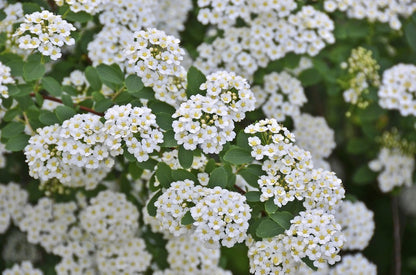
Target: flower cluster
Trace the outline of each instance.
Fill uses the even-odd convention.
[[[133,38],[135,41],[129,44],[125,52],[125,56],[130,66],[127,72],[137,74],[142,80],[145,86],[152,87],[155,92],[156,99],[175,105],[178,100],[180,102],[186,100],[186,95],[185,91],[186,85],[186,71],[180,64],[185,54],[184,50],[179,47],[179,40],[172,36],[166,34],[162,31],[150,27],[149,29],[135,32]]]
[[[330,172],[322,169],[314,169],[311,176],[311,180],[306,186],[306,192],[304,204],[303,204],[306,209],[316,209],[316,208],[324,210],[327,213],[334,213],[342,204],[342,200],[345,196],[345,189],[343,188],[342,181],[338,178],[336,176],[334,172]]]
[[[335,141],[334,132],[327,124],[323,117],[314,117],[308,114],[302,114],[302,115],[294,117],[294,134],[296,137],[296,143],[301,147],[310,152],[312,156],[315,169],[316,168],[321,168],[329,170],[330,166],[324,159],[329,156],[336,145]]]
[[[370,169],[376,172],[382,171],[378,176],[378,181],[379,187],[382,192],[389,192],[393,190],[393,188],[401,186],[411,186],[413,182],[412,179],[412,175],[415,165],[413,156],[408,156],[402,153],[400,149],[394,148],[381,148],[377,158],[369,163]]]
[[[185,27],[184,24],[187,18],[188,13],[193,7],[191,0],[173,1],[175,0],[159,0],[157,8],[154,9],[156,19],[162,19],[157,22],[157,28],[163,30],[167,33],[174,36],[179,37],[179,32],[183,31]]]
[[[416,5],[413,1],[407,0],[372,1],[369,2],[365,0],[326,0],[324,3],[325,10],[329,12],[333,12],[337,9],[346,13],[349,18],[362,19],[367,18],[371,22],[378,21],[384,23],[389,23],[390,27],[395,30],[399,30],[402,25],[399,19],[399,16],[409,17],[416,9]]]
[[[142,274],[150,266],[151,258],[151,254],[147,252],[144,240],[137,238],[129,238],[122,242],[116,242],[105,245],[98,250],[97,257],[97,264],[100,274]],[[118,221],[122,223],[122,220]]]
[[[186,235],[178,237],[170,238],[166,246],[168,252],[168,256],[167,260],[170,265],[169,269],[163,271],[155,272],[155,275],[183,274],[188,275],[196,274],[207,275],[211,274],[226,275],[232,274],[229,271],[225,271],[218,267],[220,256],[220,248],[209,248],[202,246],[194,245],[200,241],[194,234],[191,235]]]
[[[14,35],[18,37],[19,48],[24,49],[38,49],[44,56],[50,56],[52,60],[57,60],[62,56],[60,48],[65,45],[75,45],[75,40],[70,36],[70,32],[75,30],[73,25],[62,19],[60,15],[55,15],[48,11],[43,11],[41,12],[36,12],[25,16],[25,21],[19,26]]]
[[[2,274],[5,275],[22,275],[26,274],[37,275],[43,275],[43,272],[39,269],[33,267],[32,263],[28,261],[25,261],[20,264],[15,264],[9,269],[4,270]]]
[[[246,232],[248,228],[248,220],[251,218],[249,206],[245,203],[245,197],[235,192],[233,192],[217,187],[213,189],[197,186],[190,180],[172,182],[170,187],[159,197],[155,203],[157,210],[156,217],[162,230],[167,231],[177,237],[193,231],[195,236],[205,244],[211,247],[218,247],[220,243],[225,246],[232,247],[235,243],[244,241],[246,237]],[[193,224],[183,226],[180,220],[190,211],[191,216],[194,220]]]
[[[4,233],[9,227],[12,219],[16,225],[17,225],[22,218],[24,213],[23,209],[27,203],[28,193],[24,190],[20,188],[20,186],[14,183],[10,183],[7,185],[0,184],[0,233]]]
[[[76,13],[82,11],[89,13],[93,15],[102,11],[103,7],[108,3],[105,3],[110,1],[106,0],[55,0],[56,4],[59,6],[63,6],[65,3],[68,4],[71,10],[72,11]]]
[[[290,252],[296,261],[300,261],[302,258],[307,257],[312,261],[314,266],[318,267],[325,266],[326,263],[333,264],[342,258],[338,255],[345,241],[344,235],[341,232],[341,226],[337,224],[333,215],[325,213],[323,210],[317,209],[301,211],[298,216],[291,220],[291,226],[286,232],[287,235],[291,237],[292,244]]]
[[[120,154],[124,151],[121,146],[123,141],[127,147],[127,151],[131,154],[140,162],[148,160],[151,153],[160,149],[159,144],[163,142],[163,134],[156,122],[156,117],[148,107],[132,107],[130,103],[122,106],[116,105],[106,111],[104,116],[106,120],[104,126],[105,130],[104,131],[107,136],[111,136],[113,139],[106,144],[113,150],[118,150]]]
[[[7,84],[11,84],[15,82],[10,73],[11,69],[7,66],[0,62],[0,105],[2,102],[2,98],[7,98],[9,97],[8,92],[8,87],[5,85]]]
[[[79,187],[83,186],[87,189],[93,189],[107,174],[114,164],[113,156],[120,154],[120,150],[108,147],[105,143],[114,143],[112,138],[105,135],[104,130],[104,124],[100,121],[100,117],[92,114],[79,114],[64,122],[61,127],[57,124],[38,129],[37,134],[31,137],[28,144],[25,148],[26,161],[29,167],[29,174],[44,183],[52,179],[56,179],[65,186],[75,187]]]
[[[103,242],[128,240],[134,236],[138,228],[138,221],[139,213],[136,207],[131,202],[127,201],[126,196],[121,193],[117,193],[107,190],[99,193],[97,197],[91,199],[89,206],[82,211],[80,215],[80,222],[83,229],[91,235],[96,242]]]
[[[178,151],[179,150],[175,149],[173,150],[164,152],[160,160],[170,166],[170,168],[175,170],[177,169],[181,169],[182,167],[180,164],[178,157]],[[195,156],[193,157],[193,161],[190,168],[192,169],[199,170],[204,170],[206,165],[208,161],[207,157],[203,154],[199,155],[201,156]]]
[[[372,211],[366,208],[365,204],[361,202],[356,202],[344,201],[338,209],[335,215],[337,222],[342,226],[342,232],[345,236],[346,240],[344,244],[344,249],[355,250],[364,250],[368,245],[372,237],[374,232],[375,226],[373,218],[374,215]]]
[[[6,0],[1,2],[5,2],[6,6],[4,8],[1,3],[0,7],[2,10],[6,15],[6,17],[0,21],[0,31],[1,33],[6,32],[7,34],[11,34],[13,30],[13,24],[22,22],[24,17],[23,12],[22,3],[8,4],[7,4]]]
[[[367,259],[360,253],[353,255],[347,255],[343,256],[342,262],[338,264],[330,270],[329,275],[354,275],[358,274],[375,275],[377,274],[377,267]]]
[[[286,72],[278,73],[274,72],[264,77],[264,91],[260,94],[266,94],[266,96],[262,96],[267,101],[262,105],[262,109],[266,117],[275,119],[278,121],[284,121],[288,117],[295,117],[300,115],[300,107],[307,102],[307,99],[300,81]]]
[[[225,1],[207,0],[198,0],[197,3],[200,8],[197,19],[203,24],[212,24],[217,25],[222,29],[226,29],[232,26],[236,22],[237,18],[241,18],[246,20],[246,21],[250,20],[250,11],[249,6],[247,0],[239,1],[235,1],[229,0]]]
[[[19,229],[27,233],[29,242],[36,244],[40,244],[46,251],[50,252],[67,238],[68,227],[76,221],[75,211],[78,209],[74,202],[64,203],[54,203],[51,199],[44,197],[39,200],[36,206],[26,205],[24,211],[24,216],[19,223]]]
[[[398,64],[384,71],[382,79],[382,83],[378,92],[380,107],[387,109],[396,109],[400,111],[401,115],[406,116],[411,115],[416,116],[416,66],[411,64]]]

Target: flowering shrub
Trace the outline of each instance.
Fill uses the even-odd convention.
[[[396,275],[416,273],[414,248],[416,225],[411,218],[416,212],[413,195],[416,146],[416,5],[413,1],[277,0],[48,0],[26,1],[0,0],[0,270],[5,274],[259,274],[375,274],[393,270]]]

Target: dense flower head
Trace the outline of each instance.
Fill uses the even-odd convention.
[[[126,146],[128,152],[133,155],[140,162],[148,160],[151,153],[160,149],[159,144],[163,142],[163,134],[156,122],[156,117],[148,107],[132,107],[130,103],[126,105],[117,105],[112,107],[106,111],[104,117],[106,120],[104,125],[105,129],[105,134],[114,138],[106,144],[113,150],[119,150],[122,154],[122,141]]]
[[[9,4],[8,5],[6,1],[6,6],[4,7],[0,7],[2,10],[6,15],[6,17],[0,21],[0,33],[5,32],[9,34],[13,31],[13,24],[22,22],[24,19],[23,12],[22,3],[18,2],[14,4]]]
[[[398,31],[402,25],[399,19],[399,16],[409,17],[416,9],[416,4],[411,0],[396,0],[382,1],[350,0],[326,0],[324,3],[325,10],[329,12],[333,12],[337,9],[346,13],[349,18],[362,19],[366,18],[368,21],[373,22],[378,21],[384,23],[388,23],[391,28]]]
[[[255,241],[250,235],[246,242],[249,249],[248,251],[248,255],[251,273],[256,275],[267,274],[298,274],[296,272],[299,268],[301,263],[290,254],[291,244],[292,244],[290,238],[284,234],[279,234],[278,236],[271,238],[264,239],[260,241]]]
[[[355,254],[342,256],[342,262],[338,264],[330,270],[329,275],[358,275],[356,274],[363,275],[377,275],[377,269],[376,265],[372,263],[367,259],[360,253]]]
[[[246,232],[249,226],[248,221],[251,217],[250,208],[246,202],[246,197],[238,193],[229,191],[216,186],[214,189],[206,189],[206,194],[197,202],[195,206],[190,209],[192,217],[196,221],[192,224],[195,226],[195,234],[199,239],[213,246],[218,246],[220,242],[222,246],[231,247],[236,243],[243,242],[247,236]]]
[[[19,229],[28,233],[28,241],[35,244],[40,244],[47,252],[51,252],[55,247],[59,245],[67,239],[67,233],[69,228],[76,220],[75,212],[78,208],[74,202],[62,203],[56,203],[48,198],[44,197],[39,200],[36,206],[26,205],[24,212],[24,216],[19,223]]]
[[[250,19],[250,12],[247,0],[236,1],[230,0],[225,1],[211,0],[198,0],[197,3],[200,8],[198,15],[198,20],[203,24],[211,24],[218,25],[221,29],[226,29],[232,26],[236,21],[238,17],[248,20]]]
[[[412,179],[412,175],[415,165],[413,156],[406,155],[400,150],[396,148],[386,148],[382,147],[376,159],[371,161],[369,164],[370,169],[376,172],[381,172],[377,177],[380,190],[383,192],[389,192],[393,190],[393,188],[401,186],[411,186],[413,182]]]
[[[11,76],[11,71],[10,67],[7,66],[0,62],[0,105],[2,102],[2,98],[7,98],[9,97],[8,92],[8,87],[5,85],[15,83],[14,79]]]
[[[45,183],[50,180],[56,179],[65,186],[72,187],[84,187],[87,189],[93,189],[106,175],[114,165],[114,161],[113,156],[119,154],[119,150],[106,146],[103,142],[113,143],[107,140],[114,140],[104,134],[103,124],[98,116],[90,114],[79,114],[64,122],[61,127],[57,124],[37,129],[37,134],[33,136],[29,139],[29,143],[25,148],[26,161],[29,167],[29,174],[33,177],[41,180],[41,183]]]
[[[52,60],[57,60],[62,56],[61,51],[61,47],[65,45],[75,45],[75,40],[70,36],[70,32],[76,30],[73,25],[62,19],[60,15],[55,15],[47,10],[40,12],[35,12],[25,16],[25,20],[16,31],[14,35],[18,37],[19,48],[26,49],[38,49],[44,56],[50,56]]]
[[[163,30],[168,34],[173,35],[179,38],[179,33],[185,29],[185,22],[187,18],[187,15],[193,7],[192,1],[190,0],[174,1],[176,0],[159,0],[157,8],[154,9],[155,16],[157,20],[157,28]]]
[[[83,11],[89,13],[93,15],[102,11],[103,8],[108,0],[55,0],[55,1],[58,6],[63,6],[65,3],[68,4],[71,10],[72,11],[76,13]]]
[[[295,127],[293,132],[296,137],[296,143],[302,148],[310,152],[312,156],[315,168],[321,168],[329,170],[329,164],[323,159],[329,156],[336,145],[335,141],[334,132],[327,124],[323,117],[314,117],[308,114],[303,114],[294,118],[294,123]]]
[[[24,213],[23,209],[27,203],[28,198],[28,194],[26,190],[22,189],[18,184],[12,182],[7,185],[0,184],[0,233],[4,233],[9,227],[12,219],[16,225],[17,225],[22,218]]]
[[[204,153],[218,153],[222,150],[225,143],[234,139],[235,135],[234,128],[234,122],[232,118],[228,113],[230,109],[219,98],[215,99],[197,94],[199,95],[192,95],[189,100],[181,104],[173,115],[174,120],[172,124],[176,139],[179,145],[183,145],[186,150],[195,150],[199,145]]]
[[[312,210],[301,211],[298,216],[291,220],[291,226],[285,233],[290,236],[292,244],[290,253],[298,261],[307,256],[312,261],[314,266],[318,267],[325,266],[326,263],[333,264],[342,258],[338,255],[345,241],[344,235],[341,232],[341,226],[336,221],[333,215],[325,213],[322,209],[314,209]]]
[[[2,274],[7,275],[24,275],[28,274],[35,275],[43,275],[43,273],[41,270],[34,267],[33,267],[32,263],[28,261],[25,261],[19,264],[14,264],[11,268],[7,269],[4,270]]]
[[[100,274],[142,274],[150,266],[151,258],[152,258],[151,254],[146,251],[146,246],[144,240],[140,238],[133,238],[120,242],[111,243],[100,247],[100,248],[97,254],[97,265]]]
[[[214,100],[220,99],[220,101],[228,107],[228,112],[234,121],[238,122],[245,118],[245,113],[249,111],[253,111],[255,107],[255,98],[246,79],[236,75],[235,73],[223,71],[218,71],[207,76],[207,81],[200,86],[200,90],[206,91],[206,96]]]
[[[263,111],[268,118],[273,118],[279,121],[284,121],[288,117],[294,117],[300,115],[300,107],[308,101],[304,93],[304,90],[299,80],[293,77],[287,72],[278,73],[274,72],[264,77],[264,91],[268,96],[266,101],[262,108]]]
[[[227,273],[218,267],[220,256],[220,248],[208,248],[204,246],[195,245],[201,240],[193,234],[177,237],[169,238],[166,247],[168,254],[168,258],[167,258],[170,268],[160,273],[165,275],[170,274],[182,274],[186,275],[199,274],[203,275],[218,274],[230,274],[228,271]]]
[[[118,193],[108,190],[99,193],[96,197],[91,199],[88,207],[83,210],[80,215],[80,222],[83,229],[91,235],[96,242],[103,242],[128,240],[134,236],[138,228],[138,223],[139,213],[135,205],[127,200],[125,195],[122,193]]]
[[[379,99],[380,97],[379,103],[382,108],[389,109],[395,109],[399,110],[402,116],[406,116],[411,115],[416,116],[416,66],[411,64],[398,64],[384,71],[382,79],[382,83],[378,92]]]
[[[374,214],[371,210],[367,209],[364,203],[359,201],[358,202],[344,201],[338,209],[335,215],[337,222],[342,226],[342,231],[346,238],[343,249],[354,250],[364,250],[368,245],[374,233],[375,225],[373,218]]]

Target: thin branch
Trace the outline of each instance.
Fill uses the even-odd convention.
[[[396,275],[400,275],[401,273],[401,244],[400,223],[399,210],[398,201],[398,197],[395,195],[393,195],[392,200],[392,211],[393,219],[394,249],[394,274]]]
[[[100,116],[104,116],[104,114],[93,110],[87,107],[80,105],[76,104],[74,105],[78,107],[82,110],[86,112],[92,113]],[[40,94],[43,98],[43,99],[52,101],[60,103],[63,103],[62,100],[59,99],[48,95]],[[35,97],[35,93],[31,93],[30,95],[31,97]]]

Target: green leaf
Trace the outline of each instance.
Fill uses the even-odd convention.
[[[224,167],[217,167],[211,172],[209,181],[208,183],[208,187],[212,188],[216,186],[221,186],[219,187],[225,188],[227,184],[227,173]]]
[[[161,147],[174,147],[178,146],[177,142],[174,137],[175,134],[173,130],[169,130],[162,135],[164,135],[163,140],[163,144],[162,142]]]
[[[149,108],[152,109],[152,113],[156,114],[159,113],[166,113],[172,115],[176,110],[174,107],[164,102],[158,101],[150,101],[148,105]]]
[[[24,14],[29,14],[33,13],[37,11],[41,11],[41,7],[37,4],[36,3],[24,2],[26,3],[22,3],[22,7],[24,12]]]
[[[143,170],[137,164],[137,162],[131,162],[130,164],[129,162],[128,170],[129,174],[133,177],[132,178],[136,180],[139,179],[142,174]]]
[[[156,166],[158,162],[155,160],[151,158],[150,157],[147,161],[143,162],[139,162],[138,161],[137,166],[145,170],[155,171],[154,170],[154,169]]]
[[[193,162],[193,151],[186,150],[182,145],[180,145],[178,151],[178,157],[180,165],[185,169],[186,169],[190,168]]]
[[[301,259],[306,265],[314,271],[316,271],[319,269],[313,265],[313,261],[308,258],[309,257],[305,257]]]
[[[261,192],[257,191],[250,191],[246,193],[245,194],[245,195],[247,199],[248,202],[260,202],[260,198]]]
[[[317,70],[313,68],[300,72],[302,73],[299,76],[299,80],[302,82],[303,86],[310,86],[314,85],[318,83],[322,80],[322,77],[318,70]]]
[[[125,105],[131,102],[133,98],[132,97],[128,92],[124,91],[123,91],[115,98],[114,102],[119,105]]]
[[[237,173],[242,176],[247,183],[251,186],[258,188],[259,187],[258,182],[258,178],[259,180],[260,176],[265,174],[266,173],[262,170],[261,165],[253,164],[252,164],[243,169],[242,169]]]
[[[206,78],[204,74],[196,68],[192,66],[188,71],[187,76],[187,86],[186,93],[189,98],[191,95],[202,94],[202,92],[200,89],[200,85],[205,82],[206,82]]]
[[[100,91],[102,86],[102,83],[98,74],[97,70],[94,67],[88,66],[85,71],[85,75],[89,83],[91,88],[95,91]]]
[[[416,34],[415,36],[416,30],[416,23],[412,22],[410,22],[404,26],[404,31],[407,42],[414,52],[415,50],[416,52]]]
[[[251,136],[245,133],[244,134],[244,130],[242,130],[237,134],[236,141],[237,146],[241,147],[243,149],[247,149],[245,150],[251,151],[251,148],[248,142],[248,137]]]
[[[181,223],[183,225],[189,225],[193,223],[195,221],[192,216],[190,211],[188,211],[188,213],[187,211],[183,217],[182,216]]]
[[[98,112],[104,112],[108,109],[114,104],[111,100],[111,99],[106,98],[106,99],[100,101],[95,103],[94,109]]]
[[[271,238],[280,234],[284,233],[285,229],[280,226],[270,218],[262,218],[262,219],[257,228],[256,229],[256,235],[261,238]]]
[[[100,78],[103,83],[108,83],[119,85],[123,84],[124,78],[123,74],[120,69],[116,69],[114,66],[104,65],[106,64],[101,64],[96,67],[96,69],[98,74]]]
[[[281,211],[269,215],[269,217],[281,227],[286,230],[288,230],[289,229],[291,224],[290,221],[295,217],[289,212],[285,211]],[[270,202],[270,199],[269,200]]]
[[[277,211],[278,207],[278,206],[274,204],[274,202],[272,198],[270,198],[265,202],[264,207],[265,205],[265,211],[269,214],[271,214]]]
[[[173,119],[171,114],[160,112],[161,113],[156,113],[156,121],[159,127],[162,129],[167,131],[172,129],[172,125]]]
[[[126,87],[128,92],[132,94],[136,94],[137,93],[144,88],[144,85],[141,79],[136,75],[130,75],[126,78],[125,83]]]
[[[247,150],[240,147],[234,146],[232,146],[225,154],[223,158],[224,160],[236,165],[239,165],[252,162],[254,160],[252,156],[251,157],[251,152]]]
[[[74,22],[84,23],[89,21],[93,18],[89,13],[82,11],[76,13],[71,11],[69,11],[65,17],[64,19]]]
[[[211,157],[205,167],[205,171],[206,173],[210,173],[217,167],[216,165],[216,161],[213,159]]]
[[[175,181],[182,181],[186,179],[193,180],[191,181],[198,182],[198,180],[196,176],[192,173],[184,169],[176,169],[178,170],[173,170],[171,171],[172,179]]]
[[[3,120],[7,122],[11,121],[17,116],[21,113],[21,110],[17,108],[12,108],[14,109],[9,109],[4,115]]]
[[[0,21],[4,20],[7,16],[7,14],[2,10],[0,10]]]
[[[55,110],[56,117],[62,122],[76,115],[76,111],[74,109],[67,106],[58,106]]]
[[[358,168],[353,175],[353,182],[359,185],[367,184],[371,182],[375,181],[377,174],[369,169],[368,165],[367,164],[363,164],[362,166]]]
[[[165,188],[169,188],[171,183],[173,182],[173,180],[171,174],[171,168],[165,163],[161,162],[157,164],[156,176],[161,185]]]
[[[72,97],[69,95],[65,95],[65,94],[61,96],[62,100],[62,103],[67,106],[70,107],[74,107],[74,102],[73,104]]]
[[[56,123],[60,123],[59,119],[57,118],[56,114],[50,111],[44,110],[42,110],[39,117],[40,122],[41,122],[45,125],[52,125]]]
[[[31,61],[33,62],[26,63],[24,64],[23,69],[23,76],[26,81],[31,81],[39,79],[44,75],[46,70],[44,65],[36,61]]]
[[[145,87],[138,92],[134,94],[135,97],[143,99],[153,100],[155,99],[154,94],[154,93],[153,89],[149,87]]]
[[[371,148],[371,144],[368,141],[368,140],[361,138],[353,138],[348,141],[347,148],[346,147],[347,152],[351,153],[352,154],[359,154],[363,153],[367,151]]]
[[[162,190],[159,190],[150,200],[147,205],[147,210],[150,216],[154,217],[155,215],[156,217],[157,209],[154,205],[158,198],[163,194]]]
[[[31,138],[27,135],[25,134],[22,134],[15,136],[12,138],[8,139],[8,140],[5,147],[6,147],[7,150],[15,152],[18,151],[22,151],[28,143],[29,138]]]
[[[6,125],[6,126],[2,128],[1,133],[2,137],[5,138],[10,138],[16,136],[24,131],[25,127],[26,126],[22,123],[18,122],[11,122]]]
[[[59,96],[61,95],[62,91],[60,83],[53,78],[51,77],[43,77],[41,83],[42,85],[45,90],[49,92],[52,96]]]

